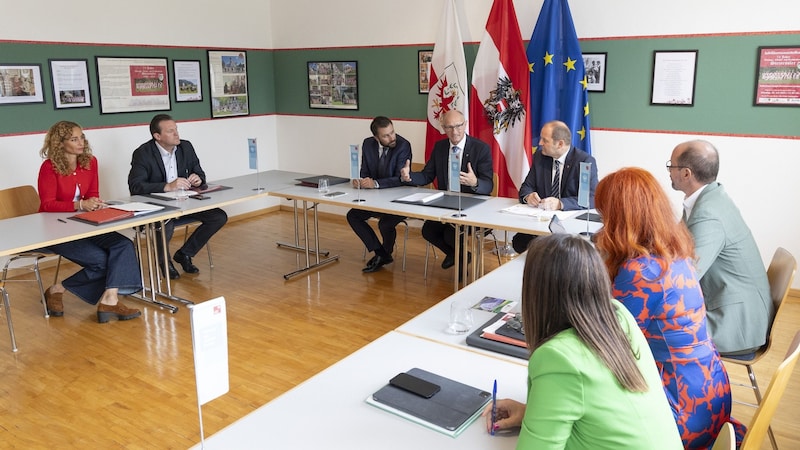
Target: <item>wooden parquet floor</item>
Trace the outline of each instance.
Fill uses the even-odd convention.
[[[301,255],[275,246],[276,241],[293,242],[293,220],[289,212],[276,212],[230,222],[212,241],[215,269],[209,270],[204,249],[193,260],[202,272],[196,276],[184,275],[172,285],[174,294],[198,302],[221,296],[226,297],[228,321],[230,392],[202,407],[205,436],[218,431],[448,296],[452,290],[452,270],[443,271],[432,258],[428,279],[423,280],[425,246],[417,228],[410,229],[407,272],[401,272],[401,233],[398,239],[395,263],[374,274],[362,274],[362,247],[341,216],[321,216],[322,247],[340,256],[340,260],[322,269],[285,282],[282,275],[299,266]],[[188,309],[182,306],[176,315],[129,298],[125,303],[143,310],[142,318],[126,322],[96,323],[95,308],[68,294],[65,298],[65,317],[44,319],[35,283],[10,283],[9,290],[19,352],[11,354],[6,331],[0,332],[0,448],[126,448],[131,449],[188,448],[200,441]],[[800,448],[800,427],[791,413],[800,407],[800,376],[794,376],[773,426],[782,448]],[[790,310],[779,321],[775,356],[756,368],[764,388],[788,343],[788,331],[800,328],[800,299],[793,299]],[[737,405],[733,412],[747,424],[753,411]],[[745,380],[745,370],[729,367],[732,380]],[[486,256],[487,271],[497,266],[497,258]],[[73,273],[76,266],[62,263],[61,274]],[[748,398],[749,392],[735,390],[733,395]],[[53,279],[53,269],[46,269],[44,279]],[[302,448],[303,437],[298,436],[298,448]]]

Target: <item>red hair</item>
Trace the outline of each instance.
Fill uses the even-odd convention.
[[[694,258],[694,246],[692,236],[682,221],[676,221],[668,197],[653,175],[644,169],[631,167],[621,169],[604,177],[596,187],[595,204],[603,219],[604,226],[597,235],[596,245],[603,255],[611,280],[615,278],[620,267],[628,260],[647,255],[659,257],[663,274],[674,259]]]

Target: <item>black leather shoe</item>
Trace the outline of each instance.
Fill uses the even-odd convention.
[[[183,253],[180,250],[175,253],[173,258],[175,262],[179,263],[181,265],[184,272],[194,274],[199,273],[199,269],[193,264],[191,258]]]
[[[367,262],[365,266],[362,270],[362,272],[367,272],[374,264],[378,257],[379,256],[375,255],[369,260]]]
[[[446,255],[441,265],[442,269],[449,269],[449,268],[454,266],[455,264],[455,260],[453,255]]]
[[[170,260],[168,263],[168,275],[171,280],[179,279],[180,278],[180,274],[179,273],[174,266]],[[161,264],[158,265],[161,267],[161,273],[165,275],[165,270]]]
[[[371,259],[369,264],[362,271],[365,273],[370,273],[378,271],[383,266],[392,262],[393,262],[393,258],[391,256],[387,257],[383,257],[377,255]]]

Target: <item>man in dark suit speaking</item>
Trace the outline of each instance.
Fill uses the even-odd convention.
[[[451,110],[443,115],[442,122],[447,138],[439,141],[435,144],[429,159],[421,172],[411,172],[409,160],[401,170],[400,180],[405,184],[418,185],[427,185],[436,178],[439,190],[448,190],[449,155],[451,151],[457,154],[461,161],[461,170],[459,178],[461,192],[486,195],[490,195],[493,189],[493,165],[490,147],[486,143],[466,135],[467,121],[462,112]],[[444,224],[438,221],[426,221],[422,228],[422,236],[446,255],[441,266],[445,269],[453,266],[455,262],[455,230],[452,224]]]
[[[541,130],[538,150],[533,156],[532,166],[519,191],[520,202],[531,206],[549,210],[577,210],[583,208],[577,204],[580,179],[580,162],[592,163],[589,190],[589,207],[594,209],[594,197],[598,179],[596,161],[591,155],[571,145],[572,133],[566,124],[560,121],[552,121],[545,124]],[[512,239],[512,246],[517,253],[525,252],[534,236],[518,232]]]
[[[396,134],[391,120],[387,117],[379,116],[374,118],[370,126],[372,136],[365,138],[362,144],[362,160],[360,174],[360,179],[352,180],[353,186],[365,189],[379,189],[400,186],[399,172],[404,163],[412,158],[411,144],[404,138]],[[396,227],[406,217],[352,208],[347,214],[347,221],[369,251],[375,254],[361,271],[368,273],[377,271],[384,265],[393,262],[392,255],[396,239]],[[373,217],[379,218],[378,226],[383,240],[382,244],[367,221]]]
[[[151,120],[150,127],[152,138],[134,151],[128,179],[130,195],[143,195],[161,192],[169,192],[206,185],[206,177],[192,144],[188,141],[180,139],[176,123],[168,114],[158,114]],[[198,273],[199,269],[190,260],[227,221],[227,214],[217,207],[206,211],[186,215],[181,218],[193,219],[202,222],[172,258],[180,264],[186,273]],[[162,267],[162,272],[168,272],[170,279],[176,279],[180,276],[170,260],[168,268]],[[172,219],[165,224],[167,246],[173,234],[175,223]],[[157,244],[159,254],[163,251],[160,238]],[[164,259],[159,255],[159,261]]]

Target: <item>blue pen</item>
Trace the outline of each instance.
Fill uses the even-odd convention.
[[[491,423],[491,427],[490,434],[495,435],[496,412],[497,392],[497,383],[496,378],[494,381],[492,395]]]

